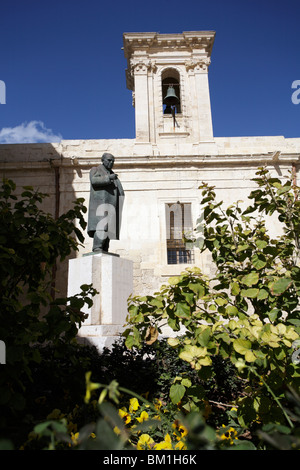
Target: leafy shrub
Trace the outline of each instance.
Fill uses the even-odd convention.
[[[299,239],[300,227],[298,188],[290,178],[284,182],[270,176],[265,168],[260,168],[255,179],[260,189],[251,192],[249,197],[254,203],[242,212],[238,202],[224,210],[221,202],[217,202],[214,188],[205,184],[201,186],[203,198],[204,219],[198,223],[198,243],[201,249],[210,251],[216,270],[214,278],[208,279],[199,268],[189,268],[179,276],[171,277],[167,285],[163,285],[159,292],[144,297],[135,296],[129,299],[128,327],[125,333],[127,348],[139,347],[147,340],[150,330],[159,332],[162,324],[166,323],[176,332],[185,326],[185,334],[168,340],[169,344],[177,351],[178,357],[190,365],[203,381],[213,377],[213,365],[217,358],[231,363],[244,386],[241,396],[236,396],[236,426],[244,430],[245,434],[254,440],[257,428],[270,423],[283,423],[293,428],[293,423],[286,411],[288,404],[285,394],[287,387],[293,387],[299,394],[300,362],[293,360],[294,349],[299,342],[300,321],[298,308],[300,292],[300,243]],[[184,397],[195,402],[194,388],[181,380],[172,386],[172,394],[178,401]],[[274,239],[267,234],[264,217],[277,214],[282,226],[282,235]]]
[[[6,365],[1,369],[0,384],[0,435],[6,435],[9,429],[13,435],[18,432],[21,415],[26,409],[28,396],[26,388],[31,380],[34,367],[42,361],[41,349],[33,346],[51,344],[62,358],[67,353],[69,344],[75,337],[81,324],[85,317],[81,310],[85,303],[91,306],[95,290],[90,286],[82,286],[82,292],[69,298],[54,298],[52,294],[53,286],[52,273],[56,263],[64,259],[77,248],[84,238],[76,222],[84,229],[85,223],[82,213],[86,211],[81,198],[74,202],[74,207],[56,219],[41,209],[41,204],[47,195],[25,186],[20,197],[15,196],[16,185],[11,180],[4,180],[0,192],[0,337],[6,347]]]

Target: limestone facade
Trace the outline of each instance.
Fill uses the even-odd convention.
[[[0,145],[0,175],[14,180],[20,193],[23,185],[31,185],[50,195],[43,208],[56,216],[68,210],[76,198],[83,197],[87,206],[89,199],[89,170],[99,163],[103,152],[111,152],[115,157],[114,170],[119,176],[125,191],[125,197],[120,240],[112,242],[109,249],[134,263],[133,294],[145,294],[155,292],[171,275],[180,274],[191,263],[168,263],[167,245],[168,231],[166,206],[172,204],[188,204],[193,225],[201,214],[201,192],[198,188],[203,181],[215,186],[218,198],[228,205],[237,200],[244,200],[255,185],[251,180],[259,166],[266,164],[274,176],[283,177],[293,168],[297,174],[300,166],[300,138],[286,138],[282,136],[235,137],[214,137],[213,132],[209,93],[208,72],[215,32],[191,32],[173,35],[162,35],[154,33],[124,33],[124,52],[128,62],[126,75],[128,88],[133,94],[136,117],[136,139],[64,140],[56,144],[34,144]],[[168,80],[176,85],[180,98],[180,105],[175,114],[164,114],[163,98]],[[68,260],[58,266],[56,284],[60,296],[67,294]],[[208,256],[195,248],[192,262],[209,274],[211,266]],[[91,251],[92,241],[86,233],[85,245],[75,257]],[[278,228],[275,222],[270,226],[276,236]]]

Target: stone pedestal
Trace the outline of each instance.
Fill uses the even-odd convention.
[[[100,351],[104,347],[109,347],[118,337],[123,330],[127,314],[127,301],[129,296],[133,290],[133,262],[113,254],[108,253],[94,254],[92,253],[69,261],[68,288],[68,297],[80,293],[80,286],[84,284],[93,284],[93,287],[99,292],[93,298],[93,307],[86,306],[82,309],[88,316],[78,333],[79,340],[84,343],[95,345]]]

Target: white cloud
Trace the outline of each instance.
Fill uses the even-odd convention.
[[[54,134],[52,130],[45,127],[44,123],[41,121],[32,121],[28,123],[25,122],[13,128],[9,127],[0,129],[0,144],[15,144],[22,143],[59,142],[61,141],[62,137],[60,134]]]

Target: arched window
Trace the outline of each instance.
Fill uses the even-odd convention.
[[[163,110],[164,114],[172,114],[172,107],[176,114],[181,113],[181,108],[180,85],[180,76],[178,70],[171,68],[167,68],[169,69],[164,70],[162,74],[162,88],[163,106]],[[167,106],[164,102],[167,95],[168,91],[174,93],[178,99],[178,103],[172,106]]]

